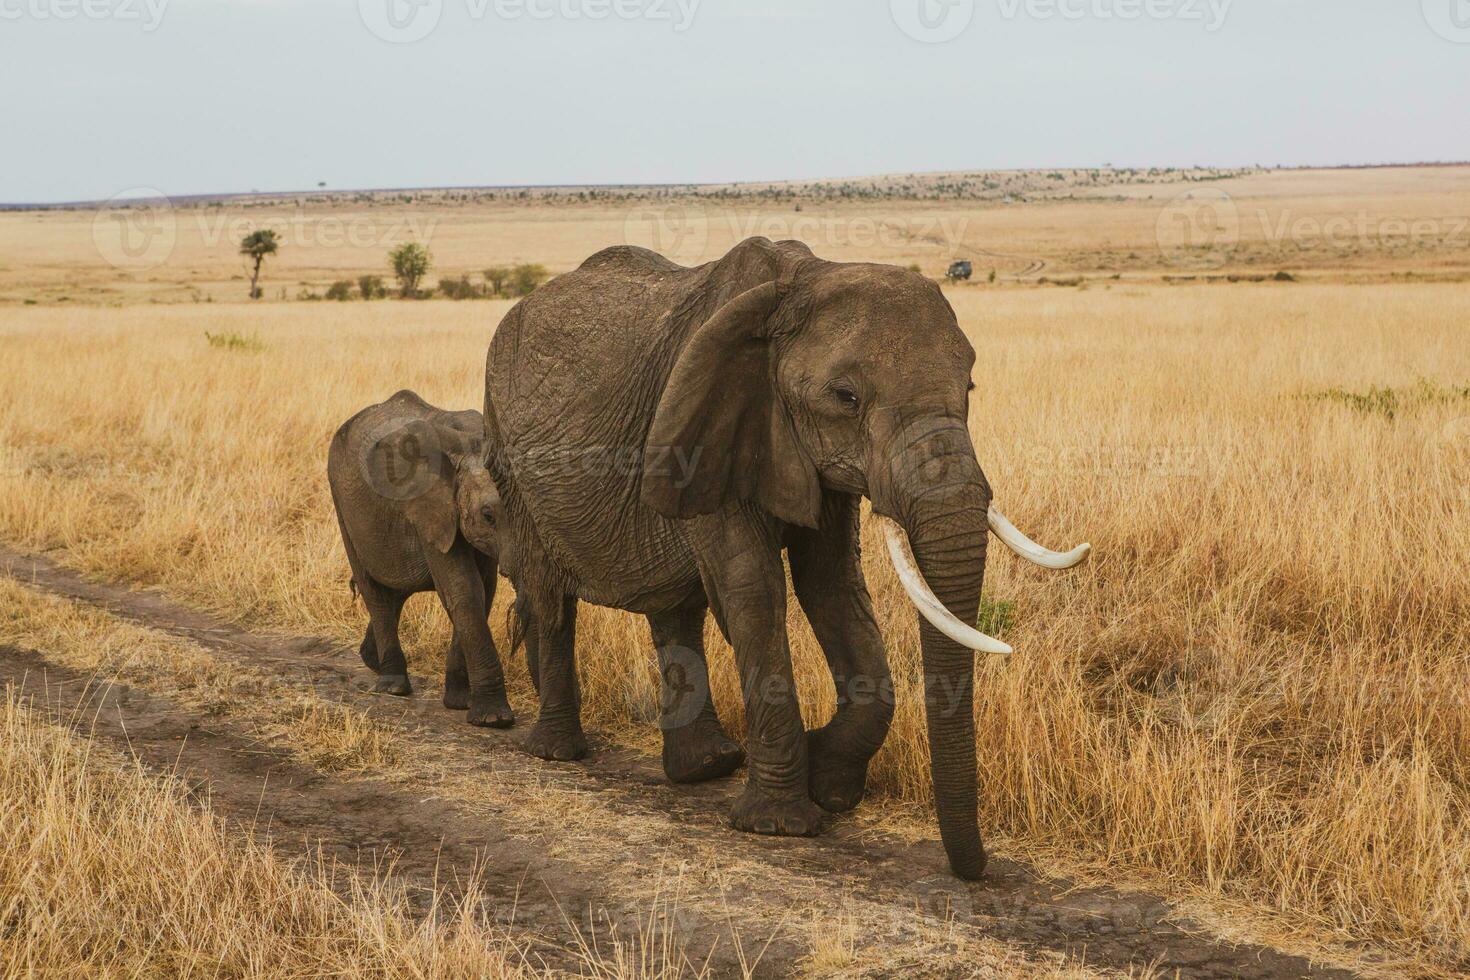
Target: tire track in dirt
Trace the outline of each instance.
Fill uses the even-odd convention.
[[[273,749],[226,719],[202,716],[140,688],[95,678],[48,661],[42,653],[0,644],[0,682],[55,723],[65,724],[81,736],[104,742],[162,776],[181,779],[231,825],[264,838],[287,863],[317,852],[340,866],[390,874],[408,884],[421,913],[427,910],[436,888],[453,900],[462,896],[471,872],[482,893],[495,901],[496,922],[528,948],[529,962],[554,970],[578,973],[577,935],[586,936],[610,919],[606,896],[590,886],[586,876],[479,816],[469,817],[448,807],[425,807],[422,798],[374,779],[336,779]],[[709,964],[717,969],[736,965],[714,957]]]
[[[775,933],[763,911],[787,907],[796,893],[822,916],[837,916],[857,902],[866,928],[887,914],[893,941],[911,941],[914,921],[1066,956],[1095,967],[1124,970],[1152,967],[1178,977],[1338,978],[1352,975],[1267,948],[1219,942],[1177,918],[1167,903],[1149,896],[1103,888],[1073,888],[1069,882],[1043,879],[1021,863],[994,858],[987,882],[971,885],[952,878],[937,841],[911,845],[866,832],[853,819],[838,819],[824,836],[811,839],[765,838],[736,833],[727,826],[723,815],[739,790],[739,779],[678,788],[666,783],[655,759],[593,739],[594,754],[583,764],[546,763],[523,754],[518,744],[530,725],[528,706],[518,705],[523,720],[512,732],[472,729],[438,705],[437,685],[416,677],[419,694],[409,701],[365,697],[368,679],[355,654],[319,638],[267,637],[246,631],[153,593],[91,582],[45,558],[22,555],[0,547],[0,571],[42,590],[97,606],[149,628],[184,637],[209,650],[300,679],[321,697],[362,708],[377,719],[412,726],[411,739],[504,776],[521,775],[530,780],[562,780],[592,795],[598,805],[621,817],[648,821],[652,833],[637,840],[638,867],[658,856],[676,865],[689,851],[710,850],[758,875],[741,875],[724,901],[729,914],[739,914],[736,928],[760,942]],[[786,970],[801,948],[779,940],[767,952],[761,972]],[[680,915],[680,927],[707,934],[718,915]],[[602,841],[600,847],[629,850],[631,841]],[[522,867],[534,867],[535,855],[520,851]],[[321,833],[334,832],[329,819]]]

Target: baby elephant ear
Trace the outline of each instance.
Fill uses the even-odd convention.
[[[820,492],[816,471],[797,441],[787,411],[775,389],[769,325],[784,296],[784,287],[769,281],[730,300],[695,332],[679,355],[660,400],[645,446],[641,492],[643,502],[669,518],[685,518],[716,512],[739,500],[754,502],[785,522],[815,528],[819,522]]]
[[[422,420],[414,420],[385,433],[372,445],[372,469],[375,487],[380,495],[398,502],[402,513],[428,546],[446,554],[453,546],[459,531],[454,491],[455,466],[448,453],[460,445],[444,428]]]

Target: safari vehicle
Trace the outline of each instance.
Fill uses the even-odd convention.
[[[968,260],[958,260],[951,263],[946,274],[946,278],[951,281],[965,280],[969,280],[973,273],[972,263]]]

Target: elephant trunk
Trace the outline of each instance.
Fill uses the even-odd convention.
[[[982,877],[987,860],[977,825],[978,798],[973,700],[974,651],[951,637],[927,618],[919,622],[932,779],[941,836],[953,871],[962,879],[973,880]],[[906,527],[920,574],[943,606],[964,624],[976,623],[984,572],[987,540],[986,525],[987,500],[978,492],[940,506],[918,508]]]
[[[895,518],[913,551],[913,562],[896,542],[898,527],[888,526],[890,550],[904,584],[922,614],[919,623],[932,777],[940,832],[953,871],[964,880],[981,878],[987,862],[977,823],[978,796],[973,702],[974,652],[1007,653],[1010,648],[975,631],[986,558],[990,492],[966,432],[956,425],[922,440],[926,445],[909,444],[909,457],[919,464],[898,466],[875,508]]]

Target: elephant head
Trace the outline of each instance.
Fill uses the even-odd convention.
[[[970,880],[981,876],[986,860],[978,829],[973,692],[974,652],[1009,653],[1011,648],[975,630],[990,528],[1027,558],[1061,568],[1080,560],[1087,546],[1062,556],[1033,545],[991,507],[992,490],[976,458],[967,423],[976,355],[939,287],[920,275],[891,266],[824,262],[796,243],[754,241],[740,247],[765,259],[764,276],[740,262],[744,282],[720,283],[719,263],[710,272],[719,301],[694,327],[677,358],[648,436],[641,493],[644,502],[671,518],[713,513],[739,500],[754,503],[787,523],[817,528],[823,490],[865,495],[887,524],[891,557],[919,612],[932,775],[942,838],[954,872]],[[672,454],[687,465],[655,465]]]
[[[498,549],[497,518],[500,506],[499,493],[483,459],[479,412],[447,413],[436,419],[415,418],[394,426],[371,446],[373,473],[390,475],[389,480],[375,480],[375,485],[388,485],[391,495],[401,500],[404,514],[425,543],[447,554],[460,532],[475,549],[493,557]]]

